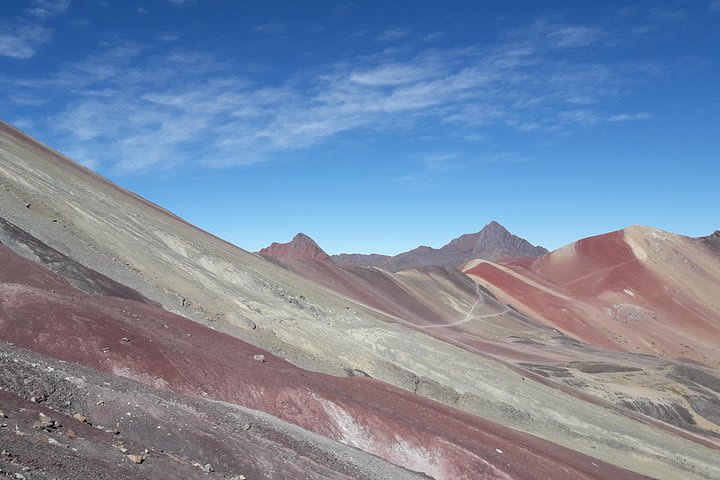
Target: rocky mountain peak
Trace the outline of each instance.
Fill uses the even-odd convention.
[[[542,247],[536,247],[525,240],[512,234],[502,225],[496,221],[492,221],[478,232],[461,235],[439,249],[423,246],[411,250],[392,257],[373,255],[357,255],[346,254],[333,257],[337,264],[341,266],[376,266],[395,271],[416,267],[436,266],[447,267],[457,267],[472,259],[480,258],[493,261],[505,256],[520,257],[538,257],[549,252]]]
[[[495,230],[499,231],[508,232],[509,233],[505,227],[497,221],[493,220],[484,227],[481,231],[495,231]]]
[[[716,230],[716,231],[709,235],[704,237],[700,237],[700,240],[708,246],[714,253],[720,254],[720,230]]]
[[[268,247],[261,249],[258,254],[284,259],[292,259],[311,260],[327,262],[333,262],[328,254],[309,236],[301,232],[295,235],[291,241],[286,243],[280,243],[274,242]]]
[[[487,225],[477,234],[476,243],[472,251],[474,257],[490,260],[496,260],[505,256],[516,256],[539,257],[549,252],[545,248],[538,246],[534,246],[524,239],[512,234],[502,225],[496,221],[492,221]]]
[[[312,238],[302,232],[298,232],[289,243],[291,245],[309,245],[314,246],[319,248],[316,242]]]

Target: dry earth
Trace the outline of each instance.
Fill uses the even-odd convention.
[[[602,404],[641,421],[647,420],[632,414],[637,412],[693,433],[716,438],[720,435],[719,415],[720,397],[712,382],[696,383],[691,377],[677,372],[699,372],[707,378],[717,379],[688,359],[670,359],[665,355],[650,355],[619,351],[579,340],[594,341],[584,330],[561,332],[556,325],[548,322],[531,310],[521,314],[514,305],[525,307],[521,297],[509,297],[495,284],[487,281],[477,285],[468,277],[455,270],[439,268],[417,268],[394,273],[379,268],[361,267],[340,267],[310,238],[301,234],[287,244],[276,243],[258,253],[306,278],[405,321],[419,330],[478,355],[504,361],[536,379],[540,376],[548,379],[547,383],[591,401],[602,400]],[[519,266],[541,261],[532,259],[510,258],[497,265],[478,261],[467,263],[472,278],[479,265],[500,268],[505,265]],[[581,302],[572,292],[557,288],[555,295],[563,298],[568,311]],[[602,279],[608,270],[605,264],[596,269],[589,268],[594,274],[582,273],[583,280]],[[535,284],[551,291],[548,280],[537,280]],[[539,306],[546,307],[553,304],[540,296]],[[637,280],[629,276],[621,285],[630,286]],[[696,241],[704,248],[711,237]],[[578,267],[568,261],[562,271]],[[600,300],[607,294],[598,288]],[[603,328],[607,332],[614,325],[606,324]],[[572,326],[583,325],[580,321],[573,321]],[[563,318],[558,311],[552,317]],[[626,310],[633,311],[628,303]],[[705,263],[715,261],[710,257]]]
[[[487,431],[495,423],[514,430],[520,448],[533,446],[529,439],[538,437],[561,448],[573,450],[583,469],[605,464],[655,478],[720,478],[720,459],[717,444],[705,436],[684,431],[639,416],[633,417],[598,399],[591,402],[542,375],[529,373],[504,360],[479,353],[437,336],[434,329],[422,329],[407,320],[362,304],[291,272],[277,264],[237,248],[186,223],[166,211],[110,183],[2,123],[0,127],[0,216],[65,256],[173,312],[277,355],[272,362],[285,360],[303,368],[343,376],[359,370],[377,379],[467,412]],[[528,478],[505,463],[503,454],[488,461],[488,478]],[[484,445],[468,446],[471,455],[487,459]],[[347,430],[347,418],[335,418],[335,432]],[[147,302],[120,299],[148,309],[160,309]],[[450,472],[432,471],[437,478],[454,478]],[[602,478],[616,478],[620,469],[611,474],[596,473]],[[6,364],[4,368],[15,372],[16,364]],[[416,398],[419,405],[437,404]],[[372,452],[376,445],[366,445],[362,448]],[[352,378],[347,385],[357,385],[358,378]],[[106,388],[92,380],[93,388]],[[153,384],[141,376],[142,383]]]

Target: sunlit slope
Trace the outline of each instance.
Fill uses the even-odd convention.
[[[526,375],[591,402],[595,402],[636,419],[648,421],[652,418],[694,434],[715,438],[720,434],[720,418],[716,413],[720,407],[717,374],[700,370],[692,361],[618,350],[587,338],[588,342],[577,340],[543,318],[535,319],[533,312],[520,313],[512,302],[504,303],[501,295],[495,297],[490,290],[453,269],[438,267],[413,268],[395,273],[375,267],[341,267],[309,237],[300,233],[288,243],[274,243],[259,253],[274,262],[316,283],[394,316],[404,324],[479,356],[505,362]],[[542,298],[550,308],[557,299],[573,304],[579,303],[569,295],[557,293],[556,297]],[[530,258],[513,258],[501,262],[514,267],[529,266],[534,260]],[[443,401],[453,403],[458,397],[455,391],[444,391]],[[539,279],[526,281],[540,290],[552,291]],[[702,238],[703,244],[714,245],[718,235]],[[604,252],[600,261],[614,260],[612,252]],[[601,266],[603,273],[608,266]]]
[[[482,261],[469,262],[464,268],[464,272],[520,310],[573,337],[589,343],[613,349],[673,358],[684,358],[717,368],[720,364],[720,258],[703,241],[647,227],[634,226],[623,230],[581,240],[535,260],[510,260],[493,263]]]
[[[513,369],[398,324],[396,318],[364,306],[212,236],[144,200],[121,189],[3,124],[0,131],[0,201],[2,216],[68,256],[176,312],[277,353],[294,363],[340,374],[347,368],[361,369],[373,377],[449,403],[461,409],[535,435],[627,469],[658,478],[720,478],[720,461],[714,450],[651,425],[633,421],[627,417],[527,379]],[[234,221],[243,222],[240,213]]]

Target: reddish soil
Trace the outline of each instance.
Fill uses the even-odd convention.
[[[259,251],[258,254],[272,261],[277,261],[295,273],[309,280],[366,305],[393,316],[420,324],[437,323],[444,323],[447,319],[402,287],[392,274],[379,269],[359,267],[340,267],[310,238],[303,234],[297,234],[290,243],[275,243]]]
[[[5,373],[0,379],[0,389],[16,395],[0,392],[0,409],[6,418],[0,418],[0,443],[6,453],[0,456],[0,468],[5,475],[26,471],[27,479],[46,478],[81,480],[114,479],[118,478],[171,479],[211,478],[238,479],[240,472],[250,479],[276,479],[301,478],[309,480],[335,479],[340,480],[414,479],[425,478],[385,463],[379,459],[281,422],[262,413],[195,396],[187,396],[155,389],[124,378],[71,363],[56,360],[0,342],[0,367]],[[33,427],[41,412],[57,422],[54,428],[42,430]],[[125,453],[142,454],[146,459],[139,465],[133,465]],[[72,418],[76,412],[83,412],[86,422]],[[215,473],[203,472],[199,467],[210,464]],[[29,401],[35,396],[37,403]]]
[[[420,324],[442,323],[446,321],[438,312],[430,308],[406,290],[393,278],[393,274],[378,269],[361,267],[349,267],[345,269],[351,274],[360,279],[367,285],[366,291],[373,297],[371,305],[386,313]],[[353,298],[360,301],[360,295],[354,293]]]
[[[548,324],[564,332],[589,343],[612,348],[613,344],[601,335],[589,336],[595,329],[587,323],[582,313],[573,310],[574,306],[571,302],[540,289],[489,263],[481,263],[465,273],[481,278],[504,293],[506,301],[516,307],[526,311],[534,317],[546,319]]]
[[[74,289],[38,265],[19,257],[0,245],[0,338],[36,352],[130,378],[160,389],[217,399],[264,411],[308,429],[355,446],[412,469],[425,471],[439,478],[501,478],[503,474],[523,479],[639,478],[634,474],[540,439],[455,410],[371,379],[359,378],[340,378],[304,371],[275,356],[246,343],[150,305],[119,298],[90,296]],[[256,354],[264,355],[264,362],[253,360]]]
[[[289,243],[280,243],[274,242],[268,247],[264,248],[258,252],[258,254],[283,259],[293,259],[314,260],[324,262],[332,262],[331,258],[309,237],[302,233],[298,233]]]
[[[271,254],[266,250],[259,252],[270,259],[278,259],[282,265],[297,274],[311,281],[380,311],[418,325],[439,324],[452,320],[438,311],[430,308],[428,298],[421,298],[406,289],[395,274],[375,268],[363,267],[339,267],[334,262],[282,257]],[[423,270],[443,278],[447,278],[460,289],[466,290],[470,297],[476,295],[468,285],[462,285],[445,270],[441,268],[428,268]]]
[[[624,230],[581,240],[572,245],[534,260],[510,259],[501,263],[519,276],[514,276],[490,263],[480,263],[466,272],[497,290],[505,301],[571,336],[589,343],[618,350],[676,357],[685,357],[710,365],[720,360],[709,348],[711,338],[720,340],[720,321],[706,308],[684,293],[681,284],[676,284],[674,279],[660,275],[636,257],[626,242]],[[526,280],[538,283],[550,291],[539,288]]]
[[[68,283],[51,272],[30,261],[16,254],[0,243],[0,283],[18,283],[29,286],[48,291],[54,291],[60,294],[70,295],[76,292]]]

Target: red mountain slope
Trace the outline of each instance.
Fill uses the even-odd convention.
[[[373,267],[341,267],[331,258],[311,239],[303,234],[298,234],[291,242],[283,244],[276,243],[258,252],[262,257],[278,260],[282,265],[303,277],[371,307],[416,325],[427,326],[449,323],[463,317],[465,311],[470,309],[478,296],[475,286],[468,278],[456,271],[439,267],[428,267],[412,269],[396,273]]]
[[[330,257],[309,237],[302,233],[298,233],[289,243],[280,243],[274,242],[269,246],[259,251],[258,254],[284,259],[295,259],[325,261],[331,261]]]
[[[409,468],[431,474],[436,478],[460,479],[491,478],[639,478],[633,474],[539,439],[469,415],[371,379],[363,378],[340,378],[304,371],[275,356],[234,338],[148,304],[117,298],[91,296],[72,288],[63,280],[0,245],[0,300],[0,338],[21,347],[63,360],[82,364],[141,382],[156,388],[217,399],[263,411]],[[264,355],[264,362],[253,358],[258,354]]]
[[[577,339],[618,350],[689,359],[714,367],[720,365],[720,282],[720,259],[702,239],[693,239],[646,227],[630,227],[623,230],[581,240],[535,260],[510,259],[498,262],[471,261],[464,268],[465,273],[494,292],[505,302]]]

